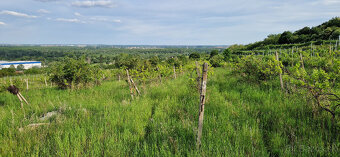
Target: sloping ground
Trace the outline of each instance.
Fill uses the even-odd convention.
[[[311,108],[307,106],[304,98],[297,96],[285,97],[277,86],[258,86],[249,84],[230,74],[229,70],[223,69],[215,69],[215,75],[208,77],[208,97],[206,106],[201,151],[196,151],[196,134],[199,96],[194,84],[187,76],[174,80],[170,80],[161,85],[154,84],[144,90],[143,95],[131,102],[127,84],[123,81],[119,82],[107,82],[97,88],[74,91],[65,91],[52,89],[33,90],[21,93],[33,104],[25,107],[26,119],[15,96],[6,93],[0,93],[0,155],[5,156],[75,156],[79,155],[96,156],[166,156],[174,155],[181,156],[195,156],[199,154],[203,156],[297,156],[317,155],[324,156],[335,156],[340,153],[340,136],[337,129],[330,125],[329,116],[321,114],[314,116]],[[46,113],[55,111],[59,113],[48,119],[40,120]],[[33,123],[50,123],[32,129],[25,127]],[[18,128],[24,128],[21,132]]]

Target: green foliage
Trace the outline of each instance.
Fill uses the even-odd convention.
[[[16,68],[4,68],[0,70],[0,77],[11,76],[15,75],[16,70],[14,69]]]
[[[213,50],[210,52],[210,56],[209,59],[210,59],[215,56],[219,54],[219,51],[217,50]]]
[[[225,58],[220,55],[215,55],[209,59],[209,61],[212,67],[221,67],[223,63],[224,60],[223,59]]]
[[[336,17],[318,26],[312,27],[313,28],[305,27],[294,32],[286,31],[280,34],[269,35],[269,36],[262,41],[260,41],[250,44],[246,45],[246,49],[248,50],[252,50],[262,48],[262,49],[268,46],[274,45],[278,45],[280,46],[286,44],[290,44],[307,43],[313,41],[320,41],[315,44],[320,44],[323,42],[321,41],[330,40],[337,40],[340,34],[340,17]],[[244,48],[237,48],[237,50],[244,50]],[[289,46],[292,47],[293,45]]]
[[[315,118],[310,113],[311,109],[304,98],[296,94],[288,98],[277,88],[269,88],[265,85],[259,85],[242,81],[227,68],[216,68],[215,75],[208,75],[207,94],[201,150],[196,150],[196,142],[199,94],[196,89],[188,85],[188,75],[175,79],[165,80],[163,84],[152,83],[146,86],[147,92],[137,99],[130,101],[128,85],[123,81],[105,81],[102,86],[82,90],[66,91],[51,88],[23,91],[22,93],[31,105],[24,105],[25,113],[20,109],[19,100],[8,92],[0,93],[1,112],[0,117],[0,143],[6,143],[0,147],[0,156],[54,156],[337,156],[339,152],[339,132],[330,127],[331,120],[329,117]],[[40,120],[46,113],[55,111],[59,114],[47,120]],[[28,125],[46,122],[50,125],[44,125],[32,127]]]
[[[298,62],[294,67],[290,69],[290,75],[285,75],[285,80],[294,85],[304,89],[309,93],[310,99],[314,100],[316,108],[320,108],[322,110],[326,111],[332,115],[333,119],[339,118],[340,113],[338,107],[340,104],[340,93],[338,89],[340,87],[339,80],[340,76],[339,69],[339,64],[338,60],[333,61],[334,65],[327,68],[328,72],[321,68],[314,68],[309,72],[302,68]]]
[[[232,53],[230,49],[225,49],[222,54],[223,56],[223,60],[226,61],[230,61]]]
[[[189,57],[190,59],[194,59],[195,60],[200,59],[200,54],[198,52],[194,52],[190,54]]]
[[[24,70],[24,73],[27,74],[41,74],[45,72],[46,70],[46,68],[32,67],[32,68]]]
[[[70,58],[65,58],[64,61],[54,63],[49,66],[50,68],[48,74],[50,76],[50,80],[58,85],[58,87],[62,89],[71,88],[77,87],[82,84],[85,86],[90,84],[94,82],[98,83],[98,82],[101,77],[101,71],[98,67],[92,66],[83,60],[77,60]]]
[[[22,71],[26,68],[23,67],[25,66],[21,64],[17,66],[16,69],[18,71]]]
[[[275,56],[263,57],[247,56],[242,58],[240,62],[236,64],[236,70],[237,72],[251,80],[259,82],[264,81],[272,80],[282,72],[281,68],[282,66],[281,62],[277,61],[274,57]]]
[[[282,33],[278,41],[278,44],[288,44],[293,43],[293,39],[292,38],[293,36],[291,32],[290,31],[286,31]]]

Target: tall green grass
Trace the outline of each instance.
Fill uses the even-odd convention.
[[[197,129],[199,94],[186,75],[174,80],[169,80],[160,85],[155,83],[146,86],[143,95],[132,101],[126,82],[111,81],[105,82],[100,86],[89,89],[73,90],[60,90],[52,88],[30,90],[21,92],[31,104],[25,106],[25,116],[16,97],[8,93],[0,93],[0,156],[7,156],[199,156],[323,156],[335,156],[340,154],[340,135],[336,127],[332,126],[330,116],[322,113],[314,116],[311,106],[306,99],[298,95],[285,96],[277,84],[270,85],[254,85],[232,75],[230,69],[216,69],[214,76],[208,77],[207,99],[203,129],[202,146],[200,150],[196,150],[196,135]],[[46,121],[40,121],[39,117],[50,111],[58,111],[60,114]],[[25,126],[34,123],[50,123],[50,124],[31,129]]]

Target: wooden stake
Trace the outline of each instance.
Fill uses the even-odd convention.
[[[18,95],[23,99],[21,100],[25,100],[24,101],[28,106],[29,104],[25,98],[24,98],[20,92],[18,92]]]
[[[136,85],[131,77],[130,76],[130,80],[138,94],[138,95],[142,95],[141,94]]]
[[[161,84],[162,82],[162,80],[161,73],[158,67],[157,66],[157,70],[159,73],[159,78]]]
[[[282,79],[282,71],[279,73],[279,78],[280,78],[280,85],[281,85],[281,89],[284,90],[283,79]],[[279,57],[277,52],[275,52],[276,53],[276,60],[279,61]],[[278,66],[280,66],[280,64]],[[281,70],[283,70],[281,69]]]
[[[19,94],[16,95],[20,101],[22,110],[23,108],[23,101]]]
[[[204,115],[204,108],[206,97],[206,92],[207,80],[207,76],[208,64],[206,63],[204,63],[203,66],[202,78],[201,87],[200,97],[199,112],[198,130],[197,141],[196,146],[197,144],[197,149],[199,149],[201,145],[201,141],[203,125]]]
[[[47,81],[45,76],[45,78],[44,79],[46,87],[48,87]]]
[[[300,53],[300,56],[301,66],[304,70],[305,69],[303,59],[302,53]]]
[[[127,76],[127,80],[129,84],[130,93],[132,100],[134,97],[133,96],[133,92],[131,80],[129,74],[128,69],[126,69]]]
[[[174,77],[176,80],[176,70],[175,66],[173,66]]]

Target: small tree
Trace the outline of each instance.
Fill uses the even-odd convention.
[[[216,55],[212,57],[209,59],[209,61],[213,68],[214,67],[218,67],[222,66],[223,61],[223,57],[220,55]]]
[[[21,64],[17,66],[16,70],[19,71],[23,71],[25,69],[24,65]]]
[[[85,63],[85,59],[76,60],[71,58],[67,58],[61,62],[57,62],[51,65],[48,73],[50,76],[50,80],[58,85],[59,88],[64,89],[68,88],[72,88],[81,84],[86,85],[90,83],[98,83],[101,72],[99,68],[97,67],[92,66],[86,62]]]
[[[191,59],[197,60],[200,59],[200,54],[196,52],[194,52],[190,54],[189,57]]]
[[[226,49],[222,52],[224,53],[222,54],[224,58],[224,61],[229,61],[231,58],[231,53],[232,53],[230,49]]]
[[[210,59],[215,56],[219,54],[218,50],[212,50],[210,53],[210,58],[209,56]]]

